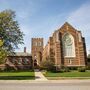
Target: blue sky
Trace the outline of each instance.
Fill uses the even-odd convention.
[[[46,45],[49,35],[50,37],[54,31],[62,26],[66,21],[70,23],[72,25],[77,29],[82,31],[83,36],[86,38],[86,42],[87,50],[88,52],[90,49],[90,33],[89,35],[90,29],[90,0],[0,0],[0,11],[2,11],[6,9],[11,9],[15,11],[16,13],[16,18],[19,24],[20,28],[24,33],[25,34],[24,39],[24,45],[19,45],[19,48],[21,48],[15,51],[23,51],[23,47],[25,46],[27,47],[27,51],[30,52],[31,48],[31,38],[34,37],[43,37]]]

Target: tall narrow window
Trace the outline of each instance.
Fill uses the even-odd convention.
[[[39,44],[36,42],[34,42],[34,46],[37,46]]]
[[[38,46],[42,46],[42,43],[41,42],[37,43],[40,45]]]
[[[24,64],[28,64],[28,61],[30,61],[26,58],[24,58],[23,61]]]
[[[74,39],[72,35],[68,33],[66,33],[63,37],[62,41],[63,43],[63,48],[64,56],[67,57],[75,57],[75,48]]]

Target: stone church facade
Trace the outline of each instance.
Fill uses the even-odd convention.
[[[35,63],[36,61],[39,66],[40,64],[40,62],[46,60],[53,60],[55,64],[55,66],[59,67],[64,66],[72,67],[73,66],[85,66],[87,61],[86,60],[86,53],[85,38],[83,37],[81,32],[77,30],[68,23],[66,22],[62,27],[55,31],[51,37],[49,37],[49,39],[45,47],[43,47],[43,38],[32,38],[32,57]]]

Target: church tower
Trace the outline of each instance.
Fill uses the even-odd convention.
[[[35,67],[40,66],[40,62],[42,61],[42,57],[43,47],[43,38],[32,38],[31,43],[32,44],[31,47],[31,51],[33,62],[33,66]]]

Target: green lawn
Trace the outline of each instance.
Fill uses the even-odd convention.
[[[0,80],[34,80],[35,78],[34,71],[24,71],[26,72],[23,71],[21,72],[0,72]]]
[[[90,78],[90,71],[82,72],[74,71],[70,71],[72,72],[60,72],[62,73],[58,72],[60,73],[47,72],[44,74],[46,77],[86,77]]]

